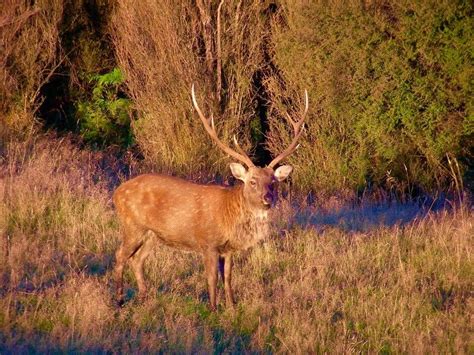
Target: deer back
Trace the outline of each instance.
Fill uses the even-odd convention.
[[[148,174],[139,176],[121,185],[116,191],[113,198],[117,211],[123,224],[132,226],[137,229],[146,230],[152,230],[166,244],[183,249],[195,250],[208,248],[237,247],[237,243],[230,242],[237,234],[242,235],[243,226],[248,222],[250,214],[244,203],[242,186],[229,188],[213,185],[203,185],[192,183],[175,177]]]

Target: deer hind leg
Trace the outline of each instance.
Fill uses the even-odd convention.
[[[234,303],[235,303],[231,284],[232,270],[232,255],[229,253],[219,257],[219,269],[222,279],[224,283],[226,302],[226,306],[229,308],[233,308]]]
[[[144,233],[143,229],[131,224],[123,225],[124,233],[124,237],[120,246],[116,253],[116,264],[114,270],[114,277],[116,285],[117,300],[119,304],[123,304],[123,274],[126,264],[131,257],[142,247],[143,243],[142,237]]]
[[[144,298],[147,290],[144,278],[143,271],[144,263],[146,259],[149,255],[153,247],[153,243],[152,232],[148,232],[145,236],[143,243],[140,247],[134,254],[131,258],[131,266],[135,276],[138,285],[139,293],[139,298]]]

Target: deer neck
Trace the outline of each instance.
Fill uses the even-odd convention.
[[[257,209],[249,204],[246,200],[244,195],[243,186],[240,185],[233,188],[230,192],[230,197],[227,202],[226,214],[226,224],[228,228],[229,247],[235,250],[244,250],[256,244],[267,237],[269,233],[268,210]]]
[[[238,216],[241,218],[246,219],[250,218],[265,219],[268,217],[269,209],[260,209],[253,206],[248,202],[244,195],[244,189],[243,185],[239,185],[231,188],[231,193],[232,197],[228,201],[230,206],[229,210],[234,218]]]

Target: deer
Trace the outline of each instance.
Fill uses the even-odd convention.
[[[129,261],[137,283],[139,298],[144,298],[147,292],[147,288],[144,278],[144,262],[150,254],[155,238],[165,245],[182,250],[196,252],[202,254],[207,283],[210,310],[216,311],[216,290],[219,272],[224,284],[226,308],[233,308],[234,296],[231,283],[232,273],[232,255],[236,252],[248,249],[268,237],[269,231],[269,210],[276,205],[278,194],[277,185],[288,177],[293,168],[289,165],[282,165],[274,169],[277,164],[295,151],[304,128],[304,120],[308,111],[308,95],[305,89],[305,108],[301,118],[295,121],[286,114],[293,127],[293,137],[288,147],[276,157],[265,167],[256,167],[234,137],[235,150],[224,144],[217,135],[212,114],[210,119],[205,116],[198,105],[193,84],[191,90],[192,103],[209,136],[220,149],[240,163],[230,163],[230,169],[233,176],[240,182],[231,187],[226,187],[213,184],[198,184],[176,177],[158,174],[144,174],[122,183],[113,194],[113,200],[122,230],[122,241],[116,253],[114,272],[118,305],[123,305],[123,278],[124,268]]]

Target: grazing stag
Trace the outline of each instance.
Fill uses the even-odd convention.
[[[246,165],[248,169],[238,163],[230,163],[233,176],[244,183],[230,188],[213,185],[200,185],[170,176],[154,174],[141,175],[124,183],[115,190],[113,199],[123,230],[123,240],[116,254],[115,278],[117,285],[117,295],[119,302],[123,303],[123,272],[125,265],[129,260],[137,281],[140,296],[144,296],[146,292],[143,270],[144,262],[151,250],[153,236],[166,245],[180,249],[198,252],[203,255],[208,287],[211,310],[216,310],[216,288],[219,269],[224,282],[226,305],[232,307],[234,300],[231,284],[232,261],[231,257],[234,252],[247,249],[266,237],[269,231],[268,210],[277,203],[277,183],[286,179],[292,170],[292,166],[284,165],[275,170],[272,168],[297,149],[297,142],[303,131],[303,122],[308,110],[308,97],[305,91],[305,108],[303,116],[295,122],[288,116],[294,128],[294,136],[291,144],[266,167],[262,168],[255,166],[233,137],[238,151],[232,150],[217,137],[212,116],[210,120],[204,116],[196,101],[193,84],[192,91],[193,104],[207,132],[217,145],[227,154]]]

